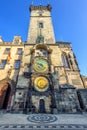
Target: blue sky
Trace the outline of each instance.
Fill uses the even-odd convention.
[[[33,0],[35,5],[39,5],[41,2],[43,5],[47,5],[49,1],[49,2],[52,6],[52,12],[53,24],[55,33],[56,41],[67,41],[72,43],[72,47],[75,54],[76,55],[80,70],[81,70],[81,74],[87,75],[87,0],[37,0]],[[27,39],[28,28],[29,20],[29,14],[30,16],[29,10],[29,6],[32,2],[32,0],[0,0],[0,36],[2,36],[4,41],[12,41],[14,36],[16,35],[20,35],[21,36],[23,41],[26,41]]]

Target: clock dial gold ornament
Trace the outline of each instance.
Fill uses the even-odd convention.
[[[49,83],[47,78],[40,76],[39,78],[38,76],[35,80],[34,85],[36,90],[42,92],[46,91],[48,89]]]
[[[42,59],[38,58],[40,59],[36,59],[34,62],[33,66],[34,70],[38,72],[42,72],[42,73],[47,71],[48,69],[48,62],[46,60]]]

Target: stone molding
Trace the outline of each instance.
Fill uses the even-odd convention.
[[[41,6],[43,5],[37,6],[35,6],[31,5],[29,9],[31,10],[29,11],[36,10],[46,10],[51,11],[52,9],[51,5],[49,4],[46,6]]]

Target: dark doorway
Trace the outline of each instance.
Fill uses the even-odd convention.
[[[39,104],[39,113],[45,113],[45,104],[44,99],[40,99]]]
[[[2,102],[3,101],[1,109],[7,109],[8,104],[11,91],[11,88],[9,84],[8,85],[7,89],[3,92],[2,98]]]

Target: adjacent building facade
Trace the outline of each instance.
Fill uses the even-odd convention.
[[[0,36],[0,109],[3,110],[3,109],[16,112],[37,113],[75,113],[83,111],[87,111],[87,77],[81,75],[75,55],[72,49],[71,43],[65,42],[56,42],[52,23],[51,14],[52,7],[50,5],[44,6],[35,6],[31,5],[30,8],[30,12],[31,12],[28,36],[27,42],[23,42],[20,36],[14,36],[14,38],[12,42],[4,42],[2,38]]]

